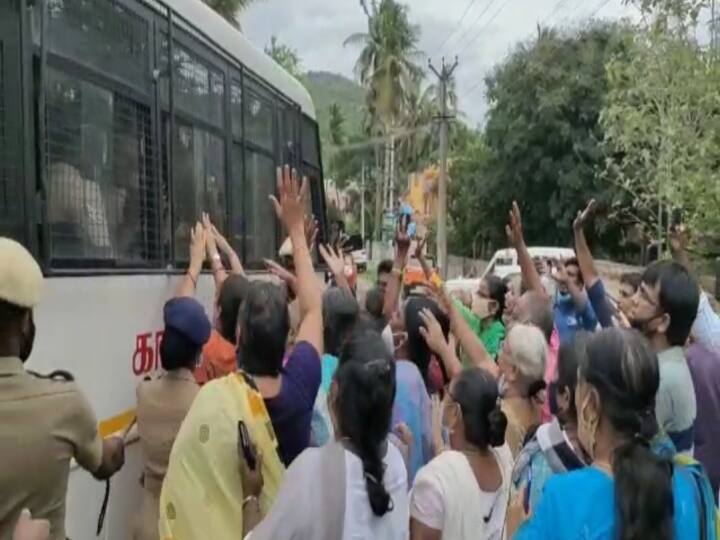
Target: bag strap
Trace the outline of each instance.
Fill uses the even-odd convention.
[[[325,536],[321,540],[336,540],[343,537],[345,511],[346,489],[345,480],[346,476],[345,469],[345,448],[339,443],[334,441],[322,447],[322,461],[323,465],[320,482],[324,524],[323,531]]]

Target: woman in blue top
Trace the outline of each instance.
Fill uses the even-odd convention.
[[[527,519],[513,538],[517,540],[539,539],[566,540],[635,540],[644,539],[663,540],[699,538],[699,515],[696,486],[690,475],[674,474],[671,462],[654,454],[648,442],[657,429],[654,418],[654,402],[659,384],[658,360],[645,339],[636,332],[612,328],[591,335],[586,345],[586,353],[579,366],[575,401],[578,414],[578,435],[582,445],[592,460],[592,466],[549,478],[538,506],[528,519],[521,500],[512,504],[508,516],[508,530],[515,530],[517,523]]]

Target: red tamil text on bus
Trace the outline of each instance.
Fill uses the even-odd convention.
[[[138,376],[150,373],[158,369],[159,365],[159,350],[163,335],[163,331],[157,331],[138,334],[136,337],[136,344],[134,353],[132,357],[132,369],[134,374]]]

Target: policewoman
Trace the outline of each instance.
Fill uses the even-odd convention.
[[[141,510],[134,528],[134,540],[158,540],[158,512],[159,498],[173,443],[183,421],[199,389],[192,371],[198,363],[202,348],[211,336],[211,325],[202,305],[192,297],[176,297],[167,302],[164,308],[164,333],[160,348],[160,359],[164,373],[153,378],[148,378],[140,384],[137,390],[137,426],[144,457],[144,472],[143,476],[144,496]]]
[[[28,509],[34,518],[49,520],[51,540],[65,540],[65,511],[70,462],[73,457],[79,465],[99,479],[108,479],[124,464],[124,443],[122,438],[112,437],[103,440],[99,434],[96,418],[87,401],[69,374],[62,372],[42,376],[26,371],[25,364],[32,352],[35,335],[33,311],[40,301],[43,277],[40,267],[29,252],[14,240],[0,237],[0,540],[10,540],[23,510]]]

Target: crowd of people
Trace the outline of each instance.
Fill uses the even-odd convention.
[[[376,284],[359,303],[355,284],[349,281],[341,248],[321,245],[317,250],[333,277],[325,287],[317,276],[313,258],[318,227],[306,214],[307,183],[287,167],[278,170],[276,212],[288,235],[281,263],[265,261],[275,280],[249,279],[237,254],[205,215],[192,231],[189,266],[173,298],[164,305],[164,335],[160,348],[162,371],[142,381],[137,388],[136,425],[130,430],[101,440],[91,408],[75,384],[62,371],[43,378],[24,369],[34,341],[33,308],[39,304],[42,273],[28,251],[10,239],[0,239],[0,438],[5,458],[0,468],[0,539],[64,539],[65,498],[71,457],[100,480],[109,478],[124,465],[124,441],[137,434],[142,447],[144,500],[133,527],[133,539],[477,540],[524,539],[718,539],[717,500],[720,488],[720,319],[692,272],[679,230],[672,237],[673,260],[654,262],[640,274],[621,275],[618,302],[613,301],[596,267],[583,231],[593,212],[592,201],[573,221],[576,257],[562,261],[532,260],[524,241],[520,208],[514,203],[506,230],[522,271],[521,279],[486,276],[471,295],[453,297],[433,277],[418,248],[429,286],[405,291],[402,278],[411,248],[411,235],[401,219],[394,242],[395,258],[379,264]],[[216,294],[212,319],[194,296],[202,271],[211,268]]]

